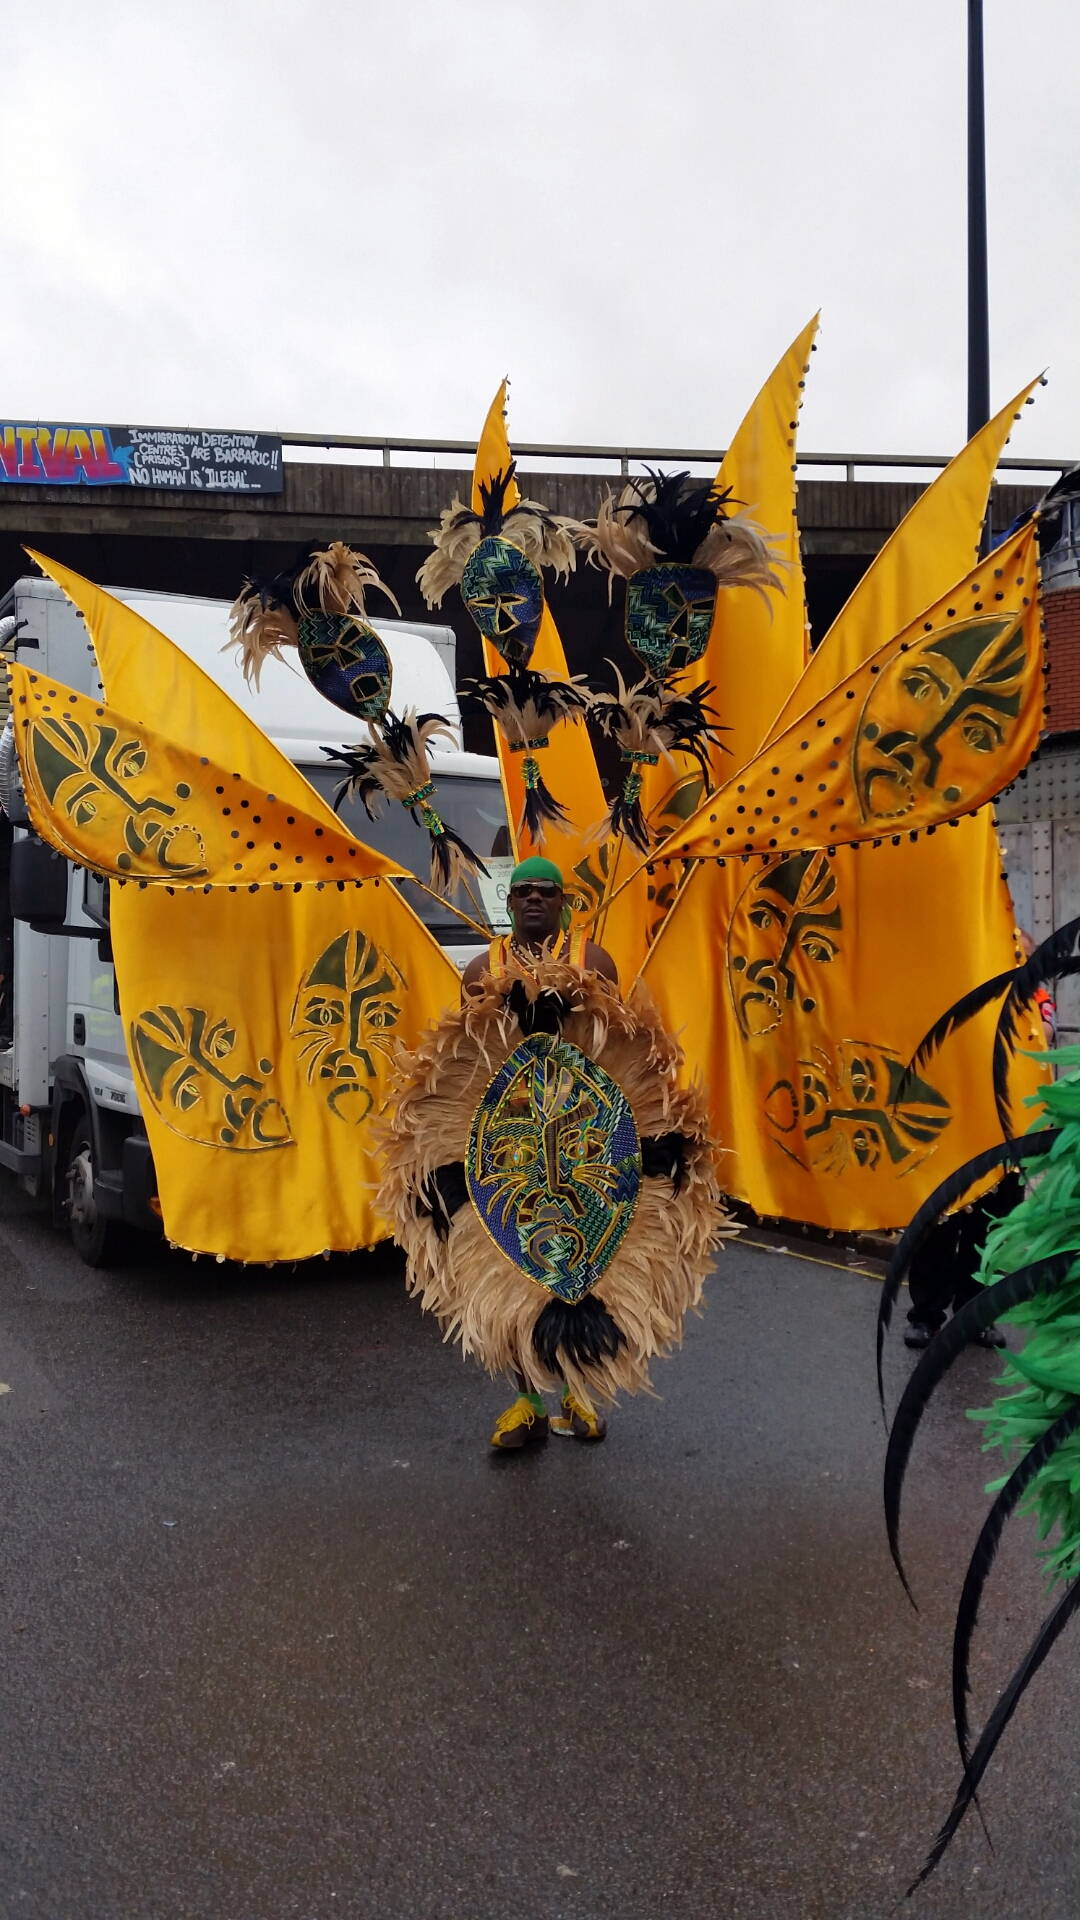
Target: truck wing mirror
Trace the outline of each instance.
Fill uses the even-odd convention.
[[[68,893],[68,861],[36,836],[14,840],[11,850],[10,879],[10,906],[13,917],[39,926],[61,928],[66,920]]]

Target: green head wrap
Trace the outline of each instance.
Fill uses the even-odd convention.
[[[552,861],[540,856],[532,856],[519,863],[513,870],[510,879],[510,886],[527,881],[547,881],[555,884],[560,890],[564,890],[563,877],[560,870]]]
[[[531,856],[518,864],[513,870],[510,879],[510,888],[519,882],[528,881],[546,881],[552,883],[561,890],[565,891],[563,876],[559,868],[551,861],[541,856]],[[560,919],[561,926],[565,931],[569,926],[572,918],[570,906],[565,904]]]

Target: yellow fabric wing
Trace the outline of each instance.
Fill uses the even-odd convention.
[[[373,1205],[382,1166],[374,1128],[386,1094],[389,1053],[399,1038],[409,1044],[459,995],[458,971],[386,877],[402,869],[350,837],[314,789],[244,713],[184,653],[128,608],[70,571],[42,562],[85,614],[111,701],[97,701],[15,669],[17,739],[33,824],[61,851],[126,884],[112,887],[111,927],[124,1032],[156,1167],[166,1235],[190,1250],[260,1263],[372,1245],[390,1232]]]
[[[37,832],[72,858],[122,882],[130,880],[252,888],[319,881],[345,884],[364,874],[386,872],[389,864],[349,837],[332,814],[326,826],[291,801],[169,741],[149,727],[17,663],[9,671],[15,734],[28,808]]]

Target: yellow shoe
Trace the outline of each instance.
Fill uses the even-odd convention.
[[[580,1440],[598,1442],[606,1438],[607,1424],[605,1417],[594,1409],[588,1408],[567,1388],[562,1397],[563,1414],[550,1420],[550,1430],[561,1437],[573,1437]]]
[[[549,1422],[546,1414],[538,1415],[528,1398],[522,1394],[498,1419],[489,1444],[493,1450],[515,1450],[548,1440]]]

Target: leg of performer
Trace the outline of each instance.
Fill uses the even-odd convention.
[[[550,1429],[546,1406],[542,1395],[531,1390],[525,1377],[515,1370],[512,1377],[518,1390],[518,1396],[513,1405],[500,1415],[490,1441],[491,1448],[500,1451],[519,1450],[547,1440]]]
[[[997,1186],[958,1216],[960,1223],[957,1262],[957,1281],[952,1304],[954,1313],[982,1290],[976,1277],[988,1232],[997,1220],[1013,1210],[1023,1197],[1023,1186],[1018,1174],[1014,1172],[1005,1176]],[[1004,1348],[1006,1340],[997,1324],[983,1330],[978,1343],[989,1348]]]
[[[904,1338],[905,1346],[914,1349],[925,1348],[943,1324],[954,1293],[959,1230],[956,1216],[950,1216],[931,1231],[917,1249],[912,1261],[908,1279],[911,1302]]]

